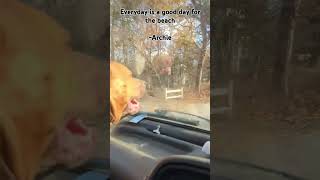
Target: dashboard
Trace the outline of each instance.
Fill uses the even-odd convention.
[[[185,119],[183,121],[186,125],[182,123],[176,123],[166,118],[157,115],[149,114],[141,114],[126,117],[116,126],[111,128],[110,137],[110,159],[100,160],[91,160],[87,163],[74,169],[54,168],[39,175],[36,179],[41,180],[105,180],[175,180],[179,179],[188,180],[209,180],[211,174],[211,179],[218,180],[253,180],[257,179],[266,180],[304,180],[304,178],[298,177],[279,170],[272,169],[247,162],[240,162],[235,160],[218,157],[214,157],[214,172],[210,167],[210,150],[205,150],[206,145],[210,144],[210,131],[188,125],[192,124],[195,125],[195,118],[190,121]]]
[[[131,117],[127,117],[119,124],[111,129],[110,138],[110,155],[111,179],[116,180],[168,180],[179,179],[190,180],[188,179],[206,180],[210,180],[210,156],[202,151],[202,147],[206,142],[210,141],[210,132],[201,130],[188,126],[184,126],[180,124],[171,123],[160,117],[145,114],[137,121]]]

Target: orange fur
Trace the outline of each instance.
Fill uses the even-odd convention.
[[[71,109],[76,109],[79,104],[84,108],[84,104],[94,109],[92,106],[96,107],[96,99],[92,98],[97,96],[97,92],[89,88],[92,78],[96,78],[96,72],[101,75],[104,70],[103,64],[95,60],[96,64],[93,64],[92,58],[75,53],[67,45],[70,36],[53,19],[46,15],[14,0],[0,0],[0,118],[0,176],[9,171],[12,172],[17,180],[32,180],[37,172],[55,132],[58,127],[62,125],[65,113]],[[82,95],[89,95],[84,103],[80,98]],[[84,67],[88,67],[88,61],[92,70],[82,71]]]
[[[143,96],[144,90],[144,85],[142,81],[134,78],[133,79],[131,71],[128,68],[121,64],[113,61],[111,61],[110,64],[110,119],[112,123],[116,123],[120,120],[127,105],[131,98],[135,97],[139,98]]]

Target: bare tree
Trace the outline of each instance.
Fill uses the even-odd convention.
[[[290,95],[289,94],[289,86],[290,66],[293,52],[293,48],[294,38],[296,26],[296,15],[301,3],[301,0],[283,0],[283,6],[282,4],[281,14],[279,18],[279,26],[278,24],[279,30],[278,39],[279,39],[277,51],[278,57],[275,62],[274,67],[275,71],[274,72],[274,79],[273,77],[274,86],[280,93],[286,96]]]
[[[208,36],[207,26],[209,21],[209,17],[207,13],[210,11],[207,11],[204,9],[208,7],[209,2],[208,0],[206,4],[205,1],[200,1],[192,0],[192,2],[194,6],[197,10],[201,10],[200,17],[199,15],[200,26],[202,38],[202,43],[200,55],[197,68],[196,79],[196,84],[195,88],[197,88],[199,94],[200,94],[201,88],[201,83],[203,71],[203,66],[204,64],[206,51],[209,40]]]

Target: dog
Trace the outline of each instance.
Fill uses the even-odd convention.
[[[103,85],[97,86],[97,76],[104,77],[105,67],[100,61],[73,51],[68,45],[70,40],[69,34],[50,17],[45,14],[23,4],[16,0],[0,0],[0,179],[17,180],[32,180],[39,170],[42,163],[48,160],[53,164],[64,164],[71,166],[87,159],[92,149],[88,148],[83,152],[79,152],[83,147],[92,146],[93,131],[84,125],[81,119],[76,117],[65,117],[68,113],[87,108],[91,110],[100,106],[102,102],[97,103],[97,99],[102,98],[104,90]],[[71,154],[75,158],[67,159]],[[63,154],[66,150],[69,154]],[[61,152],[63,156],[58,156]]]
[[[143,96],[145,92],[145,85],[144,81],[137,79],[132,76],[132,72],[125,66],[115,61],[111,61],[110,64],[110,120],[112,124],[116,124],[120,121],[121,117],[127,114],[133,114],[137,113],[140,109],[140,105],[139,101]]]

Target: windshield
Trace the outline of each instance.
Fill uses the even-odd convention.
[[[210,130],[210,48],[209,36],[210,32],[209,9],[209,1],[202,0],[201,8],[205,18],[200,23],[200,15],[196,13],[191,14],[191,9],[196,9],[190,1],[178,1],[169,4],[164,2],[150,3],[146,1],[132,3],[124,5],[119,1],[112,0],[111,3],[111,30],[112,38],[110,43],[111,49],[110,54],[112,59],[126,66],[132,73],[134,77],[144,81],[146,86],[146,91],[143,98],[139,99],[141,107],[140,111],[147,112],[155,112],[162,116],[166,116],[176,120],[177,123],[182,123],[203,129]],[[130,10],[138,10],[145,9],[158,10],[171,9],[172,13],[168,11],[160,11],[160,14],[147,14],[149,18],[175,20],[171,23],[165,23],[159,22],[151,23],[147,23],[144,16],[136,15],[128,15],[120,13],[119,7],[126,7],[120,12],[125,13]],[[181,9],[190,10],[190,15],[180,15],[173,13],[176,9]],[[162,40],[155,40],[148,38],[160,35]]]

